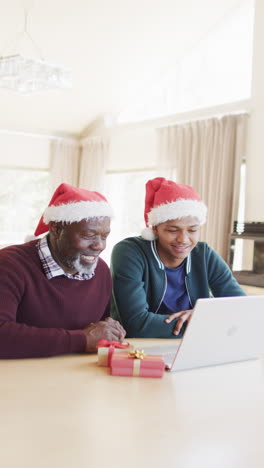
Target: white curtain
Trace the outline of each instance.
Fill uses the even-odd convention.
[[[166,127],[158,129],[158,149],[159,166],[162,171],[166,170],[169,178],[176,168],[176,182],[190,185],[194,187],[208,207],[208,216],[206,225],[202,229],[202,240],[207,241],[226,261],[228,257],[229,235],[233,228],[233,222],[237,215],[240,177],[240,170],[242,159],[245,155],[245,140],[248,114],[230,115],[219,118],[214,118]]]
[[[51,141],[50,148],[50,183],[52,192],[62,183],[68,183],[74,186],[78,186],[79,166],[80,146],[78,141],[65,140],[61,139],[55,139]]]
[[[83,141],[81,147],[80,168],[79,185],[80,187],[101,192],[104,192],[105,188],[105,174],[107,165],[107,161],[109,152],[109,141],[107,137],[89,137]]]

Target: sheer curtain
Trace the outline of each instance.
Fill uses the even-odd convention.
[[[169,178],[176,168],[176,182],[193,186],[197,191],[208,207],[208,217],[206,225],[202,229],[201,237],[212,246],[226,261],[228,257],[228,237],[232,229],[233,222],[237,215],[239,194],[240,170],[242,159],[245,155],[245,140],[248,116],[246,113],[237,115],[230,115],[219,118],[214,118],[166,127],[157,129],[159,148],[158,155],[160,168],[167,171]]]
[[[79,182],[79,186],[86,189],[98,191],[104,193],[105,189],[105,175],[109,150],[109,141],[108,137],[89,137],[81,142],[81,146],[80,169]]]
[[[80,150],[79,141],[74,141],[63,139],[55,139],[51,141],[50,148],[50,177],[51,193],[63,182],[68,183],[74,186],[78,186],[79,168],[79,164]]]

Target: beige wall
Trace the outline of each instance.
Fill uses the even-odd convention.
[[[33,168],[48,169],[49,165],[49,145],[50,141],[48,138],[29,135],[25,135],[10,133],[0,133],[0,167],[18,167]]]
[[[264,109],[264,68],[263,53],[264,31],[264,4],[263,0],[256,0],[255,5],[255,17],[254,40],[252,88],[251,115],[249,122],[247,162],[246,206],[245,204],[246,213],[245,218],[249,221],[264,221],[264,210],[263,206],[264,198]]]

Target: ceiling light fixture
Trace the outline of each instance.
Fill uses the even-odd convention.
[[[23,35],[33,46],[39,58],[27,57],[17,53],[11,54],[4,56],[0,54],[0,88],[4,88],[15,91],[20,94],[30,94],[41,91],[57,88],[70,88],[72,84],[70,71],[55,65],[47,63],[43,58],[40,50],[30,35],[27,29],[27,24],[28,12],[25,11],[24,29],[19,34],[16,40],[16,44]]]

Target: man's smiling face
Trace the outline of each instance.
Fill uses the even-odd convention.
[[[164,222],[152,228],[157,238],[157,248],[160,258],[167,267],[175,268],[181,264],[195,246],[199,240],[200,230],[200,225],[196,217],[183,217],[185,218],[171,220]]]
[[[106,217],[98,217],[69,224],[50,222],[51,244],[51,252],[55,260],[63,269],[66,273],[75,274],[76,272],[90,274],[95,270],[99,256],[106,246],[106,240],[110,232],[110,218]]]

